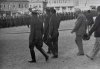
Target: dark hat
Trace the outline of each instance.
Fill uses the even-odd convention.
[[[46,12],[50,12],[50,8],[45,8]]]
[[[56,13],[56,10],[54,8],[50,8],[50,10],[52,13]]]

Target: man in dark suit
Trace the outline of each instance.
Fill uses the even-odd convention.
[[[97,9],[98,16],[96,17],[95,22],[93,26],[90,30],[88,34],[89,36],[90,37],[94,31],[94,37],[96,38],[93,50],[92,51],[89,55],[85,55],[92,60],[93,60],[99,51],[100,49],[100,6],[98,6]]]
[[[36,11],[32,12],[32,16],[30,24],[30,30],[29,43],[29,47],[32,60],[28,62],[35,63],[36,61],[35,55],[34,48],[35,47],[42,53],[45,58],[46,62],[47,61],[49,57],[48,56],[44,50],[43,51],[42,45],[43,47],[43,42],[42,38],[43,34],[43,24],[39,19],[37,15],[37,13]]]
[[[91,28],[94,23],[93,19],[93,15],[89,9],[86,14],[87,22],[88,20],[88,24],[89,30]]]
[[[53,48],[53,58],[58,58],[58,40],[59,34],[58,30],[60,23],[60,19],[61,18],[57,17],[56,12],[56,10],[51,8],[51,13],[52,15],[50,19],[49,26],[49,39],[51,39],[51,41]]]
[[[43,39],[44,43],[48,46],[48,52],[47,53],[51,54],[50,46],[52,46],[50,41],[48,41],[48,37],[49,27],[50,16],[51,18],[50,9],[48,8],[46,8],[46,15],[44,19],[44,35]]]

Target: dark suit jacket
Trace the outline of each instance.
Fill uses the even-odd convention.
[[[44,35],[47,36],[48,36],[49,30],[49,24],[51,15],[46,15],[44,21]]]
[[[94,33],[95,35],[93,36],[98,37],[100,37],[100,13],[96,18],[95,23],[89,32],[89,36],[90,35],[94,32],[96,33]]]
[[[30,23],[30,33],[29,40],[30,42],[34,42],[37,41],[42,40],[43,30],[43,24],[39,19],[38,17],[34,16],[32,16]]]
[[[60,18],[56,16],[58,15],[54,14],[53,14],[50,19],[49,28],[49,34],[54,37],[54,36],[58,35],[58,30],[60,23]]]

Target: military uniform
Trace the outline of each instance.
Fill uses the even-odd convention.
[[[43,35],[43,24],[39,19],[36,12],[33,12],[32,15],[33,15],[31,19],[30,26],[30,31],[29,42],[29,46],[31,55],[32,61],[29,62],[36,62],[35,54],[34,49],[35,46],[45,57],[46,61],[48,60],[48,56],[44,50],[42,49],[43,43],[42,37]]]

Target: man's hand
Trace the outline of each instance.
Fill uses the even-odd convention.
[[[73,34],[74,32],[72,29],[71,33]]]
[[[50,38],[51,38],[51,35],[47,36]]]

